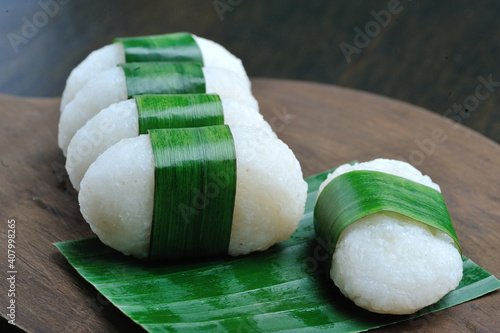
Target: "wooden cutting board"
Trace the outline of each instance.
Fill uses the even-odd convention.
[[[305,177],[353,160],[364,161],[380,157],[402,159],[410,162],[440,184],[465,255],[496,276],[500,277],[500,146],[473,131],[418,107],[375,95],[329,85],[266,79],[253,79],[253,92],[260,104],[261,111],[282,140],[290,146],[301,163]],[[77,194],[72,188],[64,171],[64,158],[57,146],[57,127],[59,115],[59,98],[29,99],[0,95],[0,209],[2,224],[0,235],[2,258],[0,269],[5,276],[9,270],[7,256],[8,221],[15,220],[15,260],[16,324],[27,332],[141,332],[139,327],[108,302],[69,265],[52,243],[92,236],[90,229],[79,213]],[[387,332],[496,331],[500,326],[500,292],[497,291],[467,303],[417,319],[377,330]],[[10,298],[8,294],[9,284],[5,277],[0,281],[0,312],[5,319]]]

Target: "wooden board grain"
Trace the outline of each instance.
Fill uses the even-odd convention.
[[[326,85],[278,80],[253,79],[253,90],[263,113],[281,139],[293,149],[302,165],[305,177],[353,160],[364,161],[379,157],[406,159],[440,184],[465,255],[496,276],[500,276],[500,264],[497,259],[500,252],[498,222],[500,218],[500,147],[484,137],[437,115],[405,103],[357,91]],[[0,209],[3,226],[0,233],[1,251],[5,253],[7,245],[7,221],[14,218],[16,222],[16,322],[19,327],[29,332],[133,332],[142,330],[107,301],[75,272],[51,243],[90,236],[91,232],[79,212],[77,196],[64,173],[64,158],[57,146],[58,99],[27,99],[0,95]],[[500,327],[500,292],[494,293],[443,311],[403,323],[380,329],[381,332],[417,331],[438,332],[449,330],[465,332],[494,331]],[[0,292],[0,312],[5,319],[9,298],[5,292]],[[7,279],[0,279],[0,288],[4,291],[8,289]],[[8,271],[6,258],[0,264],[3,273]]]

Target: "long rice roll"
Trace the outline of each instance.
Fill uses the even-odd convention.
[[[62,95],[61,106],[61,113],[68,103],[75,97],[77,93],[88,81],[102,72],[115,67],[120,63],[136,61],[200,61],[207,67],[215,67],[224,68],[233,72],[249,86],[250,82],[241,61],[222,46],[210,40],[187,33],[173,33],[161,35],[137,37],[118,39],[113,43],[96,50],[91,53],[78,65],[73,69],[68,78]],[[137,50],[146,55],[146,58],[126,56],[126,50],[123,42],[144,45]],[[138,47],[134,45],[127,48],[133,52]],[[201,56],[201,60],[197,59],[197,53]]]
[[[78,129],[99,112],[113,103],[123,101],[135,95],[142,94],[175,93],[213,93],[225,98],[234,99],[258,109],[257,102],[253,96],[249,87],[237,76],[232,72],[221,68],[209,67],[199,68],[201,77],[196,77],[192,79],[183,79],[181,74],[173,71],[165,73],[164,77],[159,77],[163,68],[171,69],[196,68],[200,65],[189,63],[138,63],[137,68],[148,70],[160,67],[157,73],[153,73],[151,84],[145,84],[141,81],[134,85],[135,80],[128,75],[121,66],[114,67],[94,77],[77,93],[75,97],[64,109],[61,115],[59,123],[58,142],[65,156],[71,139]],[[174,80],[174,87],[166,83]],[[132,69],[136,64],[128,64]]]
[[[460,248],[438,185],[411,165],[400,161],[384,159],[377,159],[369,162],[343,165],[334,171],[321,185],[315,209],[315,226],[318,236],[331,245],[333,250],[329,275],[341,292],[359,306],[373,312],[395,314],[409,314],[436,302],[449,292],[457,287],[462,277],[463,269]]]
[[[265,131],[250,127],[234,126],[229,129],[233,138],[236,161],[236,187],[229,242],[226,253],[235,256],[268,249],[272,245],[290,237],[297,227],[304,211],[307,189],[307,185],[303,179],[300,166],[292,151],[281,140]],[[155,199],[155,159],[149,134],[123,140],[106,150],[88,169],[81,183],[79,198],[82,215],[102,242],[128,255],[143,259],[149,256],[152,222]],[[207,195],[209,200],[198,208],[210,203],[214,196]],[[182,184],[178,189],[174,188],[169,190],[179,191],[186,190]],[[181,221],[168,221],[176,225],[183,225]],[[219,184],[220,180],[208,180],[214,185]],[[167,147],[165,157],[171,155]],[[191,129],[178,129],[169,131],[189,130]],[[172,256],[183,256],[175,252]],[[174,191],[174,198],[179,195]],[[173,209],[177,209],[175,203]]]
[[[206,119],[198,116],[195,112],[203,113],[196,104],[199,100],[198,97],[208,100],[215,100],[209,105],[221,109],[222,118],[211,122],[210,124],[244,125],[258,128],[272,133],[271,127],[263,118],[257,109],[253,108],[234,100],[222,97],[217,104],[218,95],[186,95],[141,95],[131,99],[113,104],[100,112],[79,129],[72,139],[67,149],[66,169],[73,185],[76,190],[80,190],[80,183],[89,166],[95,161],[97,157],[107,149],[123,139],[138,136],[142,131],[145,135],[144,129],[140,132],[138,104],[142,110],[147,101],[152,101],[157,105],[162,104],[158,112],[164,108],[165,113],[174,115],[172,121],[167,121],[162,124],[157,124],[146,129],[169,127],[189,127],[204,126]],[[189,115],[188,119],[172,124],[175,118],[179,118],[184,114]],[[185,106],[174,106],[178,102],[183,102]]]

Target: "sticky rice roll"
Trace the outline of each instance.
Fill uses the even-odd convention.
[[[336,244],[331,262],[330,277],[343,294],[359,306],[373,312],[395,314],[409,314],[438,301],[446,294],[457,287],[462,277],[462,263],[461,256],[452,238],[447,233],[395,212],[384,211],[368,215],[347,226],[342,232]],[[373,161],[351,165],[347,164],[336,169],[320,186],[320,192],[335,178],[345,173],[360,170],[377,171],[405,178],[434,189],[440,192],[439,186],[412,166],[404,162],[384,159],[377,159]]]
[[[67,152],[67,148],[74,134],[89,120],[99,112],[110,105],[128,99],[127,85],[124,70],[120,67],[115,67],[100,74],[88,81],[86,85],[78,92],[73,100],[64,108],[59,121],[58,142],[65,156]],[[246,104],[252,108],[258,108],[257,102],[253,96],[250,90],[242,80],[232,72],[224,69],[211,67],[202,68],[205,79],[206,93],[213,93],[225,98],[230,98]]]
[[[304,211],[307,189],[307,185],[303,179],[299,163],[288,146],[276,137],[256,128],[235,126],[230,128],[235,143],[237,180],[235,202],[228,254],[234,256],[265,250],[274,244],[289,238],[296,229]],[[141,135],[137,137],[125,139],[108,149],[90,166],[81,183],[79,198],[82,215],[102,242],[126,254],[141,258],[147,258],[150,240],[154,198],[154,159],[149,135]]]
[[[123,45],[120,41],[105,46],[92,52],[78,65],[73,69],[68,78],[62,96],[60,111],[63,111],[65,106],[74,98],[77,93],[88,81],[102,72],[125,62],[125,53]],[[240,59],[236,57],[219,44],[201,37],[192,35],[201,52],[205,67],[217,67],[224,68],[233,72],[250,87],[250,82],[242,63]]]
[[[135,137],[139,135],[139,125],[137,104],[134,98],[113,104],[100,112],[86,123],[83,127],[79,129],[72,139],[67,149],[66,169],[70,179],[75,189],[79,191],[80,187],[80,183],[89,166],[95,161],[97,157],[107,149],[125,138]],[[253,108],[234,100],[226,98],[221,98],[221,102],[224,115],[224,123],[231,126],[244,125],[258,128],[268,132],[273,133],[271,127],[263,118],[257,109]]]

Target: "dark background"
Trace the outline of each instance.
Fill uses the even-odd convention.
[[[171,1],[120,1],[44,0],[38,1],[0,0],[0,93],[28,96],[60,96],[69,73],[89,52],[108,43],[115,37],[185,31],[216,41],[242,59],[249,76],[312,81],[338,85],[366,91],[409,102],[456,120],[500,143],[500,123],[498,106],[500,101],[499,43],[500,39],[500,3],[481,1],[401,1],[396,13],[381,17],[383,26],[374,18],[383,10],[387,12],[389,1],[253,1],[247,0]],[[359,47],[346,58],[340,45],[355,47],[357,33]],[[365,40],[355,31],[372,29]],[[481,79],[492,81],[488,92]],[[478,92],[484,97],[475,97]]]

